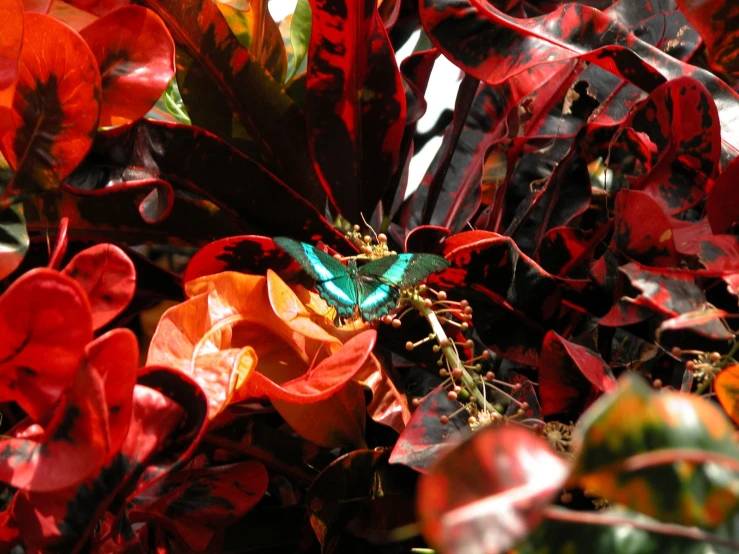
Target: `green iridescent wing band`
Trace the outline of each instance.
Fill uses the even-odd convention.
[[[283,237],[277,237],[273,241],[294,258],[312,278],[316,280],[316,287],[321,297],[337,310],[339,316],[345,318],[353,317],[355,313],[357,302],[356,286],[350,277],[346,267],[329,255],[308,244]]]

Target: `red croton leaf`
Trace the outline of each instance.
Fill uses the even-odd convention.
[[[102,77],[102,106],[99,125],[104,127],[121,124],[144,116],[154,105],[164,92],[175,73],[175,44],[164,23],[156,13],[141,6],[127,6],[109,13],[83,29],[80,34],[88,43],[98,63]]]
[[[705,197],[707,184],[717,171],[721,148],[721,133],[718,110],[710,93],[699,80],[689,77],[679,77],[669,81],[655,89],[648,97],[637,105],[622,126],[647,135],[656,146],[651,162],[652,168],[646,175],[633,181],[632,188],[642,190],[654,198],[667,214],[683,213]]]
[[[367,330],[352,338],[342,345],[340,349],[333,353],[316,366],[308,369],[306,373],[296,378],[279,384],[271,379],[280,377],[272,371],[270,377],[258,371],[253,372],[246,385],[246,395],[256,397],[268,396],[271,400],[280,400],[296,404],[305,404],[317,402],[331,396],[345,385],[364,365],[371,353],[376,341],[377,333],[373,330]]]
[[[19,58],[21,50],[23,31],[23,17],[24,6],[22,0],[9,0],[0,4],[0,19],[3,23],[3,39],[0,45],[0,129],[4,129],[11,124],[9,111],[12,106],[19,66]]]
[[[46,492],[63,489],[78,483],[99,470],[108,454],[108,440],[107,411],[103,379],[97,371],[86,360],[81,363],[71,387],[62,395],[62,399],[48,421],[42,426],[31,422],[9,432],[11,438],[0,440],[0,450],[3,454],[0,464],[0,480],[20,489],[39,492]]]
[[[86,294],[76,282],[54,270],[39,268],[26,273],[10,286],[0,298],[0,356],[0,399],[4,401],[15,401],[27,412],[32,419],[38,421],[57,400],[63,391],[74,381],[85,345],[92,339],[92,318]]]
[[[535,65],[548,65],[576,58],[590,62],[650,92],[669,79],[690,75],[701,81],[721,109],[721,137],[730,150],[739,151],[739,131],[733,123],[739,104],[739,96],[724,82],[710,73],[680,61],[642,40],[622,25],[597,9],[578,3],[565,4],[543,16],[527,18],[512,17],[497,9],[493,3],[483,0],[421,0],[419,11],[423,26],[430,38],[450,60],[468,73],[490,84],[501,83]]]
[[[87,294],[92,312],[93,329],[97,330],[111,321],[125,309],[134,296],[136,284],[136,276],[134,264],[122,249],[112,244],[104,243],[89,248],[77,254],[64,269],[63,273],[78,282]]]
[[[395,464],[402,464],[421,472],[426,472],[442,455],[460,441],[469,431],[466,420],[466,412],[462,412],[454,416],[455,412],[459,412],[459,404],[448,399],[448,391],[443,387],[439,386],[428,394],[413,412],[410,420],[398,439],[389,458],[389,462]],[[445,424],[441,423],[440,416],[449,416],[449,422]]]
[[[739,158],[731,161],[721,172],[709,194],[706,203],[706,214],[712,230],[715,234],[731,233],[735,223],[739,221],[739,197],[736,193],[736,184],[739,180]]]
[[[0,149],[16,173],[3,192],[2,199],[7,203],[19,195],[58,188],[60,181],[74,169],[87,153],[92,143],[100,109],[100,75],[93,55],[84,40],[67,26],[46,15],[25,12],[23,39],[20,61],[21,70],[15,92],[11,128],[0,140]]]
[[[199,469],[188,469],[168,476],[162,482],[162,486],[152,489],[150,494],[139,495],[131,502],[128,512],[129,520],[132,524],[153,521],[178,537],[194,552],[206,552],[215,534],[244,515],[264,496],[269,482],[267,472],[263,464],[252,460],[233,464]]]
[[[398,162],[398,151],[403,136],[406,113],[406,102],[400,75],[387,34],[378,13],[376,0],[311,0],[312,16],[312,30],[308,59],[306,100],[309,140],[313,159],[329,198],[346,219],[359,222],[361,214],[372,215],[388,184]]]
[[[706,45],[708,52],[708,60],[716,71],[729,73],[739,77],[739,56],[736,48],[737,38],[739,34],[739,6],[732,0],[675,0],[678,7],[692,25],[698,30]]]
[[[665,267],[673,267],[677,266],[678,259],[670,220],[658,202],[645,192],[623,189],[617,194],[615,202],[615,214],[614,231],[611,247],[623,253],[632,260],[645,265]]]
[[[111,455],[118,453],[120,447],[128,433],[133,407],[133,396],[139,362],[139,349],[136,335],[127,328],[118,328],[110,331],[89,344],[85,349],[85,356],[88,364],[98,372],[104,383],[105,396],[108,413],[109,450]]]
[[[152,455],[162,451],[171,437],[177,436],[178,426],[186,417],[183,408],[174,400],[159,392],[145,386],[137,385],[131,390],[127,375],[125,387],[129,394],[128,402],[132,405],[124,441],[117,450],[112,450],[105,465],[98,472],[79,484],[59,491],[45,493],[24,491],[17,494],[13,504],[13,511],[25,544],[43,552],[52,550],[72,552],[87,542],[90,534],[99,524],[105,511],[121,492],[133,487],[131,480],[138,477]],[[115,409],[117,393],[106,386],[108,410]],[[112,424],[115,419],[114,414],[110,414]],[[102,542],[108,537],[96,538]],[[116,434],[111,428],[111,436]]]
[[[539,366],[539,389],[543,417],[565,414],[576,417],[602,392],[611,392],[615,387],[616,381],[609,366],[598,354],[583,346],[568,341],[553,331],[549,331],[544,339]]]
[[[283,249],[275,245],[271,238],[255,235],[244,235],[242,236],[229,237],[211,242],[198,251],[190,260],[184,274],[183,282],[187,282],[202,276],[211,275],[224,271],[238,271],[244,273],[259,275],[266,275],[268,268],[281,275],[296,273],[301,268],[291,256],[287,255]]]
[[[450,554],[469,552],[484,552],[488,554],[500,554],[507,551],[527,535],[542,519],[541,511],[562,487],[569,472],[568,462],[552,452],[547,443],[522,427],[514,426],[499,427],[489,426],[446,455],[428,474],[421,477],[418,485],[417,510],[423,535],[436,548]]]

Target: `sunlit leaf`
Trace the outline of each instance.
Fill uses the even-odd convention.
[[[139,6],[128,6],[110,13],[84,28],[80,33],[90,47],[98,63],[102,77],[102,104],[99,125],[103,127],[122,124],[143,117],[164,93],[175,74],[175,45],[163,21],[152,11]]]
[[[18,196],[40,191],[57,189],[60,183],[81,161],[91,146],[100,110],[100,76],[95,58],[84,40],[67,26],[46,15],[27,12],[24,16],[23,44],[20,61],[21,72],[17,83],[13,105],[12,127],[0,140],[0,146],[5,157],[16,172],[2,195],[6,204]]]
[[[87,293],[92,312],[93,329],[98,329],[110,322],[125,309],[134,296],[136,284],[136,275],[134,265],[128,256],[118,247],[112,244],[101,243],[89,248],[76,255],[64,269],[63,273],[77,281]]]
[[[714,382],[714,388],[719,402],[726,412],[736,424],[739,424],[739,365],[732,365],[725,368],[719,373]]]

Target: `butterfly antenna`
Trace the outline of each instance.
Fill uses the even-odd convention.
[[[362,220],[365,225],[371,232],[374,236],[376,242],[380,242],[377,234],[373,228],[367,221],[362,213],[360,213],[360,216]]]

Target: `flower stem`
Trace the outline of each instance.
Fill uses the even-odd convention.
[[[490,412],[496,411],[493,405],[488,402],[483,393],[478,387],[473,377],[462,364],[457,351],[452,342],[447,336],[434,310],[426,306],[421,298],[415,297],[410,300],[412,304],[427,320],[440,345],[447,344],[447,346],[441,346],[441,350],[451,368],[460,368],[462,371],[461,380],[465,387],[473,396],[477,402],[478,406],[484,410]]]

